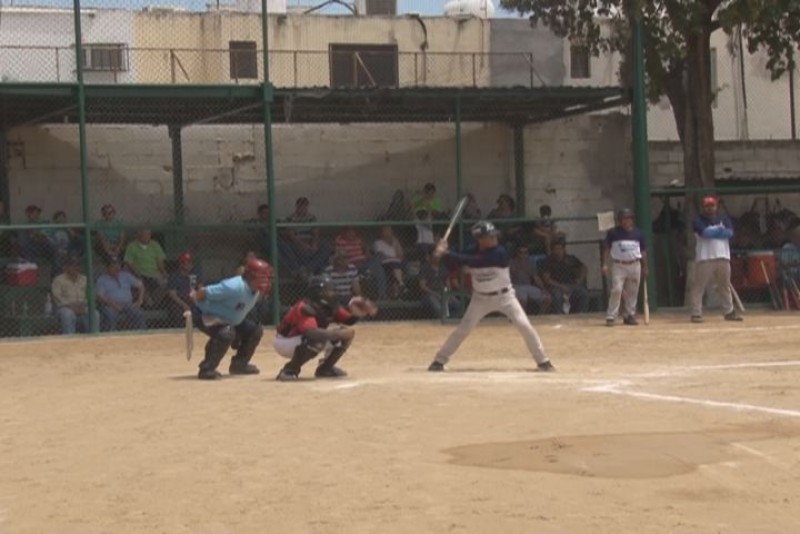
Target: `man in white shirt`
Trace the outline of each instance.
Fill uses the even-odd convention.
[[[69,258],[64,265],[64,272],[53,279],[51,288],[52,296],[61,325],[63,334],[75,334],[78,330],[82,332],[88,332],[89,319],[88,310],[88,304],[86,295],[87,283],[86,277],[79,272],[79,265],[77,259]]]

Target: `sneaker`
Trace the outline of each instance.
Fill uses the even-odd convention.
[[[731,312],[724,315],[724,320],[729,321],[743,321],[743,318],[734,311]]]
[[[229,368],[229,374],[234,375],[256,375],[260,374],[259,368],[252,364],[240,365],[235,364],[231,364]]]
[[[276,377],[276,380],[281,381],[295,381],[299,380],[299,373],[289,370],[282,369]]]
[[[441,372],[445,370],[444,365],[441,363],[437,361],[433,361],[428,367],[428,371],[433,372]]]
[[[316,369],[315,377],[320,378],[341,378],[347,376],[347,372],[340,368],[335,366],[330,368],[321,366]]]
[[[694,323],[703,323],[704,321],[702,316],[696,316],[696,315],[691,317],[691,322]]]
[[[556,369],[549,360],[548,361],[541,363],[540,362],[537,366],[538,371],[543,372],[554,372]]]
[[[610,327],[616,326],[615,325],[615,319],[611,318],[607,318],[605,321],[605,326]]]
[[[214,369],[201,369],[198,374],[198,378],[202,380],[217,380],[222,378],[222,374]]]
[[[623,323],[626,325],[633,326],[637,326],[638,322],[635,317],[631,316],[627,316],[623,319]]]

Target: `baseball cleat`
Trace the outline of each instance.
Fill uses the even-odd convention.
[[[276,376],[276,380],[281,381],[295,381],[299,380],[299,374],[293,371],[284,369],[280,371],[278,375]]]
[[[692,316],[691,318],[691,322],[694,323],[703,323],[704,321],[702,316]]]
[[[260,373],[259,368],[252,364],[240,365],[232,364],[229,368],[229,374],[234,375],[256,375]]]
[[[537,366],[538,371],[543,372],[554,372],[556,369],[549,360],[548,361],[541,363],[540,362]]]
[[[214,369],[201,369],[198,374],[198,378],[202,380],[217,380],[222,378],[222,374]]]
[[[724,315],[724,320],[729,321],[743,321],[743,318],[734,311]]]
[[[331,368],[321,366],[316,369],[315,373],[315,377],[320,378],[341,378],[347,376],[347,372],[339,367],[334,366]]]
[[[428,371],[433,372],[441,372],[445,370],[443,364],[437,361],[433,361],[428,367]]]
[[[638,325],[638,321],[632,316],[627,316],[623,319],[623,323],[626,325],[632,326],[636,326]]]
[[[613,327],[615,324],[615,320],[612,318],[607,318],[605,321],[605,325],[608,327]]]

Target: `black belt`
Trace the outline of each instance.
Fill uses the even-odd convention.
[[[641,262],[638,259],[637,260],[625,261],[618,260],[614,260],[613,259],[614,263],[626,265],[630,265]]]
[[[487,296],[495,296],[508,293],[511,289],[509,286],[498,291],[488,293],[478,292],[480,295]]]

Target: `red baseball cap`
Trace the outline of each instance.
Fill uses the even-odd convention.
[[[192,255],[188,252],[184,252],[186,253],[181,254],[178,259],[179,263],[184,264],[191,263],[193,260]]]
[[[716,197],[708,195],[710,196],[704,196],[702,203],[703,206],[707,206],[711,205],[715,206],[718,205],[718,200]]]

